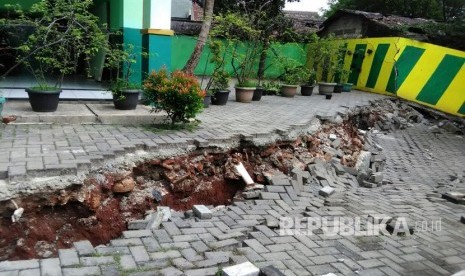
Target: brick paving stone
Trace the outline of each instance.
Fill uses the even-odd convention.
[[[150,253],[150,255],[151,259],[158,260],[171,259],[183,257],[179,251],[175,250],[167,250],[169,251],[165,251]]]
[[[61,276],[62,272],[60,264],[60,260],[57,258],[51,258],[49,259],[44,259],[40,260],[40,271],[41,275],[46,276]]]
[[[266,253],[271,251],[264,246],[258,241],[254,239],[249,239],[243,241],[245,245],[252,248],[255,252],[260,253]]]
[[[40,269],[26,269],[28,270],[23,270],[19,271],[19,276],[35,276],[40,274]]]
[[[69,249],[62,249],[58,250],[59,258],[62,266],[64,267],[68,266],[72,266],[80,264],[80,262],[77,251],[73,248]]]
[[[111,256],[104,256],[100,257],[82,257],[80,258],[81,262],[82,265],[87,266],[95,266],[99,265],[112,263],[115,261],[113,257]]]
[[[131,246],[129,248],[133,257],[136,262],[145,262],[150,260],[150,259],[149,255],[144,246]]]
[[[198,254],[198,252],[191,248],[187,248],[182,250],[181,251],[182,256],[190,262],[194,262],[203,260],[204,259],[202,256]]]
[[[148,237],[152,236],[152,232],[149,230],[145,230],[145,229],[143,230],[139,230],[123,231],[123,234],[124,238],[137,238]]]
[[[364,268],[372,268],[382,266],[385,264],[377,259],[370,259],[368,260],[362,260],[357,262]]]
[[[94,248],[91,243],[87,240],[83,241],[80,241],[72,243],[80,256],[88,256],[96,253],[95,249]]]
[[[34,259],[32,260],[12,261],[8,261],[0,262],[0,272],[3,271],[23,270],[24,269],[34,269],[39,268],[39,261]]]
[[[260,261],[264,261],[264,258],[256,252],[251,248],[247,247],[242,247],[244,248],[237,248],[236,250],[238,253],[239,254],[243,255],[250,261],[254,263]]]
[[[101,273],[101,271],[99,267],[97,266],[90,266],[90,267],[70,268],[63,268],[63,276],[83,276],[96,275],[100,275]]]
[[[195,265],[184,258],[175,258],[171,260],[174,266],[183,271],[195,268]]]
[[[113,246],[120,247],[127,246],[142,245],[142,243],[141,239],[137,238],[133,238],[131,239],[119,239],[111,240],[110,243]]]
[[[159,273],[164,276],[180,276],[184,275],[184,273],[178,269],[177,269],[173,267],[169,267],[162,269]]]
[[[239,243],[240,242],[235,239],[226,239],[228,240],[224,240],[215,242],[211,242],[207,244],[211,249],[218,250],[231,248],[237,246]]]
[[[120,256],[120,265],[123,270],[133,270],[137,268],[137,265],[132,255],[124,255]]]

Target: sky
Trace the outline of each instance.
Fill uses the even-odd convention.
[[[300,2],[298,2],[286,3],[285,10],[306,11],[315,11],[320,13],[321,15],[321,8],[326,8],[327,6],[327,0],[300,0]]]

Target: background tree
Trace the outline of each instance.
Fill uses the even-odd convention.
[[[212,22],[214,5],[215,5],[215,0],[205,0],[205,15],[204,19],[196,46],[194,50],[186,64],[183,69],[183,71],[189,74],[193,74],[195,69],[200,61],[200,57],[208,37]]]
[[[329,16],[339,9],[349,9],[366,11],[371,12],[378,12],[384,14],[392,14],[409,17],[418,17],[443,21],[446,22],[453,21],[461,17],[463,18],[465,9],[465,0],[382,0],[375,1],[367,0],[328,0],[329,8],[325,13],[325,16]]]
[[[293,25],[292,21],[284,16],[283,10],[286,2],[298,2],[301,0],[240,0],[217,0],[215,6],[215,14],[221,14],[230,12],[234,12],[247,15],[253,23],[255,28],[260,31],[260,35],[259,39],[260,43],[259,65],[257,75],[260,80],[263,79],[266,68],[266,61],[268,53],[268,50],[272,41],[280,40],[293,41],[296,35],[291,30]]]

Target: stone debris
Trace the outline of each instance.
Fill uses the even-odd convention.
[[[260,273],[260,269],[249,262],[245,262],[240,264],[228,267],[223,268],[222,270],[223,276],[258,276]]]
[[[319,190],[319,194],[323,196],[324,197],[328,197],[334,193],[335,191],[335,189],[329,186],[327,186],[323,187],[323,188]]]
[[[443,194],[442,193],[442,198],[443,198],[457,204],[460,204],[465,205],[465,193],[457,192],[448,192]]]
[[[196,217],[197,217],[200,219],[211,219],[212,217],[212,212],[204,205],[194,205],[193,207],[193,211]]]

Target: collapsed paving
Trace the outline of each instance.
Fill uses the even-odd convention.
[[[26,273],[48,275],[111,275],[124,274],[147,275],[214,275],[223,267],[250,262],[247,267],[251,272],[261,268],[264,275],[320,275],[328,273],[348,275],[447,275],[465,269],[464,250],[465,238],[460,216],[465,212],[465,208],[440,197],[448,193],[457,197],[464,187],[463,157],[465,153],[462,126],[446,120],[438,124],[436,120],[427,121],[421,113],[401,102],[387,100],[374,103],[371,107],[359,107],[346,114],[346,121],[338,120],[326,123],[314,133],[300,136],[292,142],[279,142],[260,149],[247,144],[226,154],[216,150],[193,153],[187,156],[164,159],[153,159],[133,167],[122,166],[103,169],[88,175],[83,188],[41,197],[58,205],[80,200],[93,212],[105,205],[118,210],[111,199],[119,198],[119,207],[129,202],[135,204],[120,214],[127,220],[129,229],[119,238],[112,237],[108,244],[95,246],[88,241],[75,241],[72,248],[58,250],[58,258],[0,262],[0,271],[5,274]],[[358,235],[327,234],[320,228],[308,233],[306,223],[327,217],[330,228],[336,225],[339,217],[360,218],[361,224]],[[207,201],[219,191],[196,198],[196,186],[192,186],[192,181],[201,183],[207,176],[217,181],[205,181],[204,191],[221,182],[222,188],[234,186],[221,201]],[[246,186],[234,167],[242,162],[255,183]],[[382,222],[388,225],[382,229],[382,235],[363,235],[370,226]],[[304,225],[303,233],[296,233],[296,218]],[[53,256],[53,249],[43,255],[34,255],[41,258]],[[289,224],[285,228],[280,222],[284,216]],[[27,206],[28,200],[18,201],[20,206]],[[8,204],[9,216],[16,207]],[[151,208],[158,212],[139,213]],[[435,223],[440,220],[441,229],[435,228]],[[174,209],[158,206],[157,201]],[[138,219],[133,213],[134,209],[139,209]],[[121,199],[120,193],[126,194],[128,199]],[[82,223],[94,224],[91,220]]]

